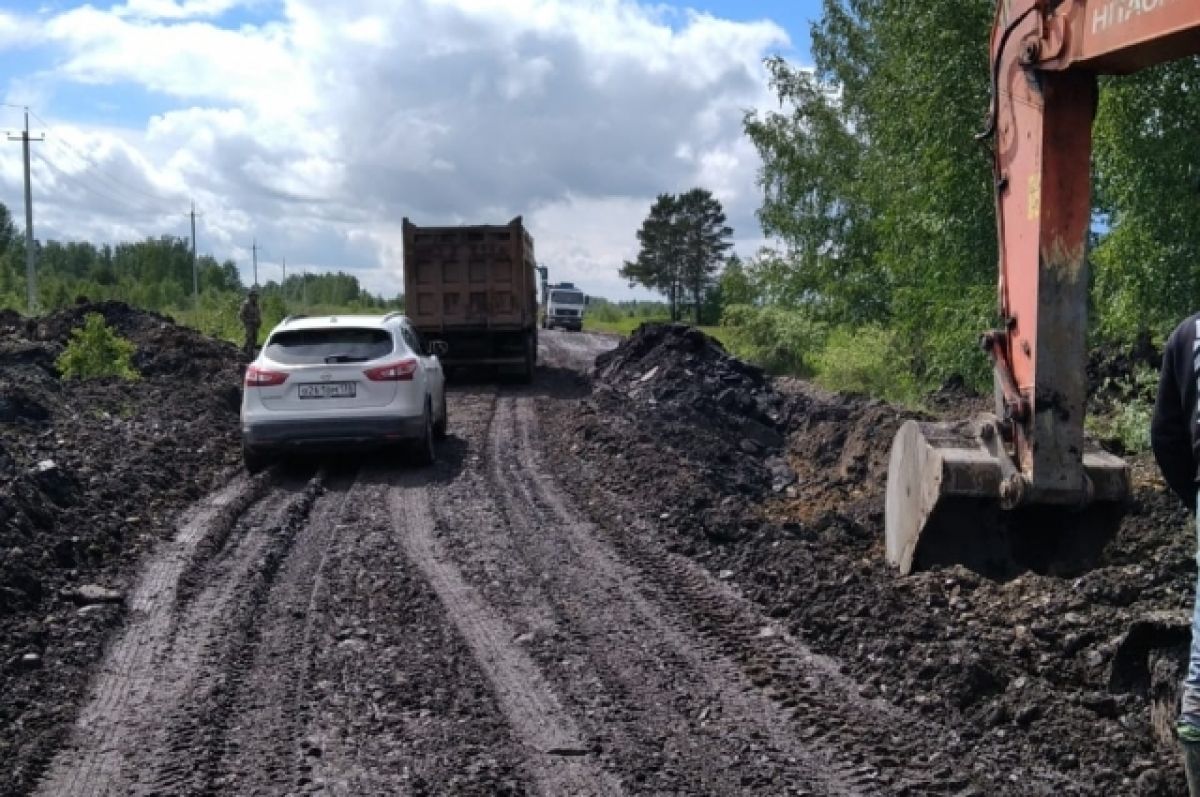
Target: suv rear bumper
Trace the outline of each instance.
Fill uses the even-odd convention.
[[[424,415],[405,417],[394,417],[273,421],[261,421],[242,424],[242,438],[245,446],[252,449],[298,449],[337,448],[355,445],[381,445],[404,440],[420,440],[425,433]]]

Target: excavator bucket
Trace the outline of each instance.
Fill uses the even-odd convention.
[[[1020,480],[995,441],[994,417],[942,425],[907,420],[898,431],[891,448],[886,492],[885,537],[887,560],[903,574],[936,565],[961,564],[978,572],[1000,576],[1027,569],[1062,574],[1076,573],[1092,565],[1116,530],[1129,489],[1128,468],[1121,459],[1097,449],[1083,454],[1083,466],[1091,488],[1092,501],[1085,506],[1057,506],[1023,502],[1013,491]]]

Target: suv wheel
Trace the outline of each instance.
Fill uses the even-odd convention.
[[[435,440],[441,440],[445,439],[447,435],[448,419],[448,412],[447,401],[443,393],[441,404],[441,412],[438,419],[433,425],[433,435]]]
[[[243,444],[242,450],[244,466],[247,472],[252,475],[259,473],[267,467],[270,463],[270,458],[262,452],[250,448]]]
[[[432,465],[436,459],[436,455],[434,439],[434,428],[431,408],[427,403],[424,415],[423,432],[421,439],[416,441],[414,454],[416,463],[423,466]]]

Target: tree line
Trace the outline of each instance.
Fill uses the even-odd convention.
[[[133,242],[97,245],[87,242],[36,241],[37,303],[43,312],[66,306],[81,296],[94,300],[114,299],[174,316],[214,334],[236,334],[236,309],[247,290],[234,260],[218,261],[207,254],[196,257],[199,306],[194,302],[192,257],[189,241],[173,235]],[[386,298],[365,291],[354,275],[339,272],[289,275],[284,282],[269,280],[260,287],[264,309],[264,327],[301,308],[356,309],[370,311],[403,307],[402,295]],[[8,208],[0,202],[0,307],[23,309],[27,308],[25,240],[18,232]]]
[[[765,196],[759,215],[765,233],[783,244],[754,258],[743,271],[751,303],[786,310],[817,330],[862,332],[863,345],[887,347],[895,369],[929,387],[957,374],[981,386],[990,383],[990,367],[975,345],[979,333],[996,325],[997,250],[991,175],[987,154],[974,139],[989,103],[989,39],[995,0],[825,0],[821,18],[812,25],[812,69],[775,58],[766,63],[780,110],[747,113],[744,129],[763,159],[759,180]],[[1093,341],[1122,344],[1146,334],[1160,340],[1180,320],[1200,307],[1200,106],[1200,58],[1189,58],[1127,77],[1103,78],[1095,126],[1091,330]]]

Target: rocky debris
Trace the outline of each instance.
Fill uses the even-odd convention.
[[[241,357],[239,349],[231,343],[214,339],[177,325],[169,316],[134,308],[121,301],[83,302],[56,313],[26,322],[25,329],[31,340],[64,347],[69,341],[72,330],[82,325],[86,316],[97,312],[116,333],[132,341],[137,347],[132,362],[142,376],[168,376],[200,378],[221,373]]]
[[[1129,511],[1096,567],[1074,578],[1024,573],[1006,580],[990,580],[957,565],[900,578],[885,564],[882,551],[883,503],[890,443],[900,423],[918,414],[865,398],[830,394],[796,380],[766,380],[756,369],[739,364],[697,330],[645,327],[597,365],[594,391],[576,413],[546,417],[548,435],[568,442],[548,453],[582,494],[593,493],[597,484],[627,499],[673,538],[675,547],[703,563],[717,578],[730,579],[796,636],[835,658],[862,682],[866,693],[950,726],[992,762],[999,777],[987,793],[1029,793],[1002,775],[1026,760],[1077,784],[1080,793],[1185,794],[1171,731],[1186,654],[1186,622],[1195,574],[1193,521],[1164,488],[1149,456],[1131,459],[1136,487]],[[928,405],[941,417],[961,418],[989,408],[990,400],[949,382]],[[784,440],[756,456],[759,440],[738,430],[747,415]],[[795,481],[776,491],[772,461],[784,457]],[[729,374],[736,398],[711,389]]]
[[[120,603],[95,604],[94,600],[117,601],[131,566],[148,547],[172,532],[177,512],[220,483],[238,466],[238,409],[242,363],[235,347],[174,324],[169,318],[113,302],[78,305],[40,318],[25,319],[10,311],[0,312],[0,695],[0,760],[18,762],[0,778],[0,795],[12,793],[30,765],[25,749],[46,748],[44,734],[58,733],[85,683],[87,669],[98,655],[106,629],[120,619]],[[60,380],[53,363],[88,312],[97,312],[137,346],[134,361],[142,380]],[[111,607],[109,611],[82,611],[90,605]],[[24,657],[36,653],[38,666],[32,667]]]
[[[78,604],[83,605],[111,603],[121,603],[125,598],[121,591],[107,588],[94,584],[86,584],[75,589],[65,591],[64,596]]]

